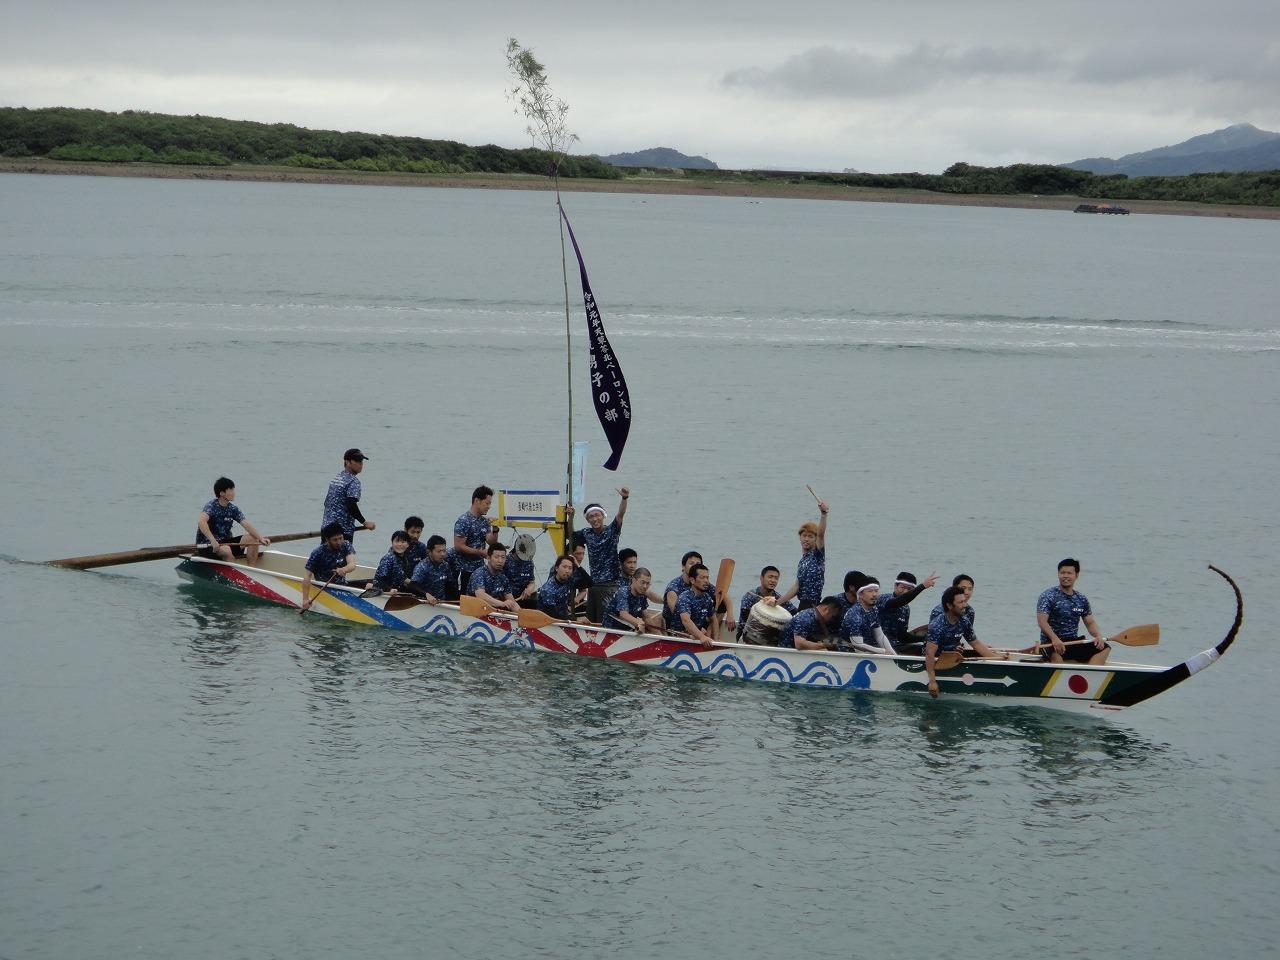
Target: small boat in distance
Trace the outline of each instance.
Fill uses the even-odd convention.
[[[1077,213],[1110,214],[1129,215],[1130,211],[1126,208],[1105,203],[1101,204],[1080,203],[1073,212]]]

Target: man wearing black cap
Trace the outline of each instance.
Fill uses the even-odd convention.
[[[338,523],[346,540],[352,541],[357,521],[369,530],[374,530],[377,526],[363,517],[358,504],[361,494],[361,485],[358,475],[362,472],[364,460],[370,459],[357,448],[351,448],[344,452],[344,469],[330,482],[324,503],[323,525]]]

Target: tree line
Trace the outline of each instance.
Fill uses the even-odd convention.
[[[202,116],[182,116],[135,111],[117,113],[73,108],[0,108],[0,156],[107,162],[142,162],[223,166],[238,163],[293,166],[301,168],[452,175],[471,173],[517,173],[544,175],[551,171],[551,154],[535,148],[513,150],[493,145],[472,146],[453,141],[309,129],[287,124],[267,124]],[[1060,166],[1025,164],[989,168],[957,162],[941,174],[812,173],[686,169],[683,177],[721,182],[782,182],[885,189],[912,189],[943,193],[1005,195],[1027,194],[1076,196],[1093,199],[1168,200],[1208,203],[1280,206],[1280,171],[1129,177],[1123,174],[1101,175]],[[560,168],[560,176],[619,179],[629,174],[593,156],[565,156]]]
[[[71,108],[0,108],[0,156],[110,162],[143,162],[226,165],[238,163],[295,166],[308,168],[439,174],[488,173],[548,174],[551,163],[550,155],[539,149],[509,149],[493,145],[473,146],[453,141],[303,128],[290,124],[268,124],[203,116],[183,116],[135,111],[112,112]],[[560,165],[560,176],[620,179],[623,172],[592,156],[567,156]]]

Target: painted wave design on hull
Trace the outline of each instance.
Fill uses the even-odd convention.
[[[812,661],[797,673],[786,660],[776,657],[767,657],[754,668],[750,668],[740,657],[732,653],[720,653],[706,665],[696,655],[684,650],[671,656],[656,666],[667,669],[746,680],[864,690],[871,689],[871,674],[877,670],[876,664],[869,660],[859,661],[849,679],[845,682],[836,666],[826,661]]]

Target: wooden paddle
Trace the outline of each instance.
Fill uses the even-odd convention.
[[[716,607],[713,611],[711,627],[711,636],[713,641],[719,642],[719,635],[722,619],[719,613],[719,605],[724,602],[726,616],[728,612],[727,592],[732,580],[736,562],[730,558],[723,558],[720,563],[715,584]]]
[[[519,627],[529,629],[540,629],[557,622],[556,618],[540,610],[521,608],[517,615],[517,622]]]
[[[1145,646],[1158,644],[1160,635],[1160,629],[1158,624],[1145,624],[1129,628],[1104,638],[1108,642],[1129,646]],[[1033,653],[1052,648],[1053,644],[1047,643],[1014,650],[1003,650],[1000,652],[1015,653]],[[1065,646],[1089,644],[1094,642],[1091,638],[1063,642]]]
[[[86,569],[143,562],[154,560],[167,559],[197,552],[208,544],[184,544],[165,547],[149,547],[128,551],[67,558],[47,561],[48,564],[72,569]],[[273,544],[308,539],[318,539],[321,531],[309,531],[269,537]],[[221,545],[235,546],[240,541],[232,541]]]
[[[459,598],[459,609],[463,615],[476,618],[482,618],[488,615],[501,612],[508,615],[510,611],[500,611],[472,595],[464,595]]]
[[[306,612],[310,604],[314,603],[320,594],[331,585],[338,575],[337,569],[335,570],[324,584],[310,599],[305,606],[299,606],[299,613],[300,615]]]

